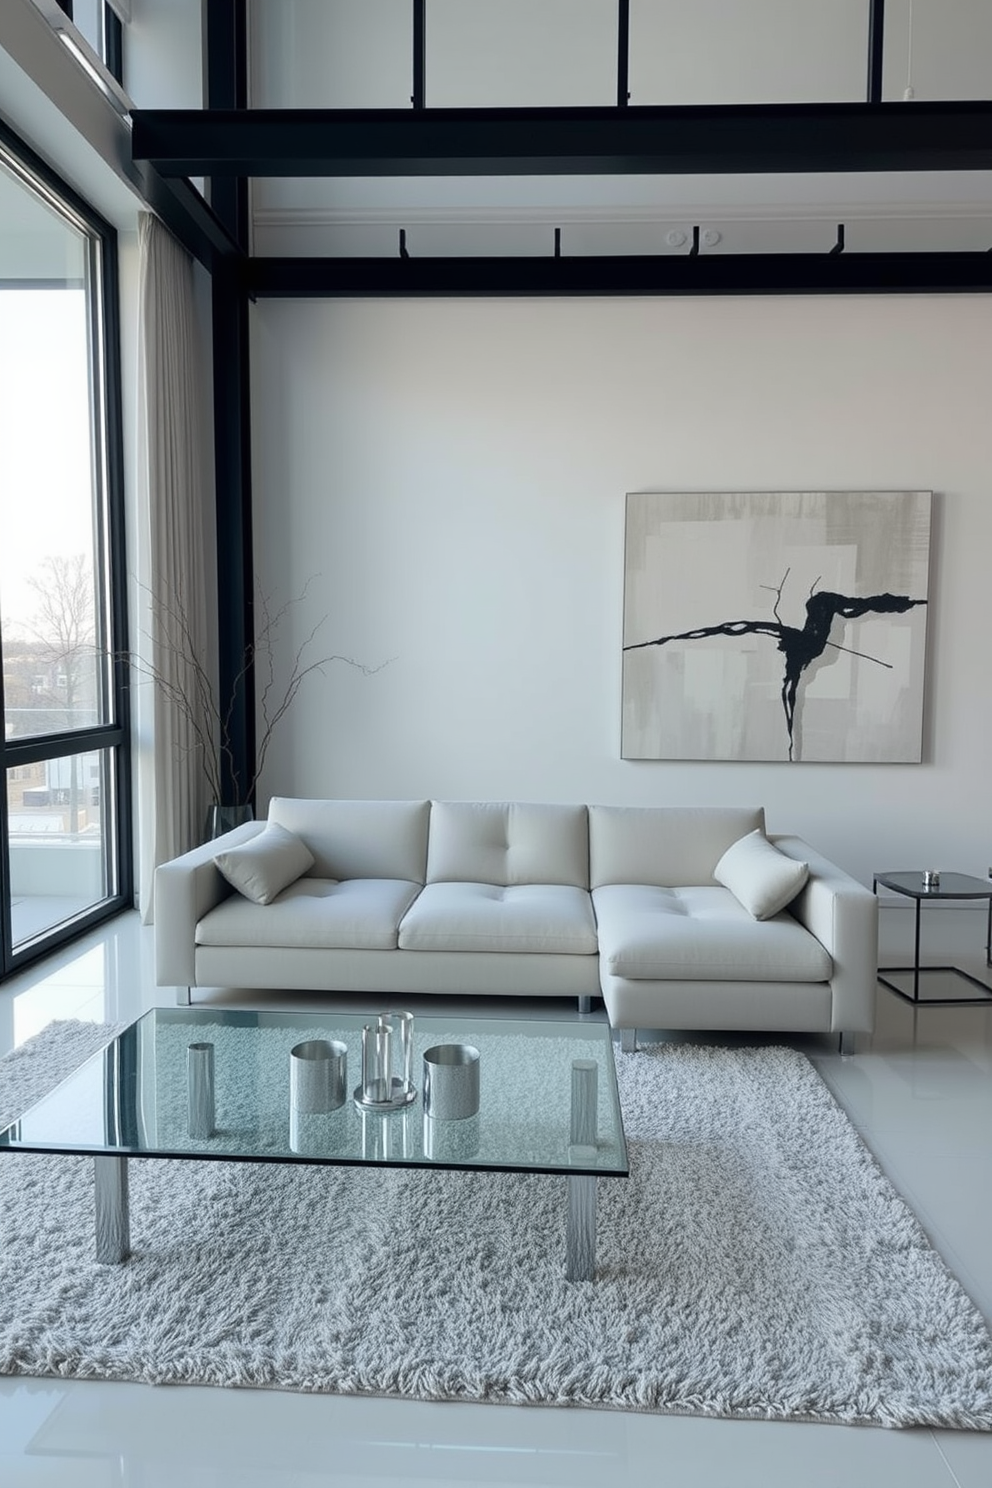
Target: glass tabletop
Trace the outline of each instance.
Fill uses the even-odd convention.
[[[0,1148],[69,1153],[363,1165],[424,1166],[624,1176],[628,1169],[610,1028],[605,1023],[416,1016],[413,1021],[413,1100],[405,1108],[385,1113],[360,1107],[353,1095],[361,1083],[362,1030],[376,1015],[257,1012],[199,1008],[153,1009],[123,1032],[0,1134]],[[424,1051],[445,1044],[469,1044],[479,1051],[479,1110],[474,1116],[444,1121],[425,1114],[422,1099]],[[347,1047],[344,1104],[327,1113],[309,1114],[291,1102],[290,1050],[311,1040],[335,1041]],[[595,1063],[598,1119],[596,1145],[571,1146],[572,1066],[576,1060]],[[213,1121],[210,1136],[197,1136],[188,1066],[191,1044],[212,1044]]]
[[[933,899],[940,898],[979,898],[992,899],[992,880],[987,881],[972,875],[956,872],[940,872],[939,884],[931,888],[923,883],[923,870],[879,873],[874,875],[876,883],[912,897]]]

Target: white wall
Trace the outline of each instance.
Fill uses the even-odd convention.
[[[262,794],[527,798],[624,802],[762,802],[772,830],[797,830],[867,881],[873,870],[932,865],[984,874],[991,856],[987,761],[992,728],[986,606],[992,515],[992,439],[987,412],[992,383],[992,299],[974,297],[258,303],[254,311],[254,463],[257,563],[266,589],[281,601],[318,573],[321,600],[296,611],[298,646],[306,625],[327,611],[327,646],[384,669],[366,678],[338,664],[308,682],[273,749]],[[622,568],[624,492],[633,489],[931,489],[938,493],[933,542],[926,764],[900,767],[630,762],[619,759]]]
[[[126,27],[124,53],[125,87],[134,104],[141,108],[201,108],[203,104],[202,47],[202,9],[207,0],[131,0],[131,23]]]
[[[634,105],[865,99],[870,0],[631,0],[628,86]],[[426,97],[434,107],[609,105],[616,101],[616,0],[426,0]],[[412,7],[409,0],[250,0],[253,105],[281,107],[409,107],[412,82]],[[889,0],[885,8],[885,98],[899,99],[910,82],[918,99],[988,97],[992,10],[986,0]],[[185,13],[196,0],[133,0],[136,22],[153,10],[162,12],[163,42],[187,27]]]

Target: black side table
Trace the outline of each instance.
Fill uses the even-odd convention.
[[[877,893],[878,884],[915,900],[915,948],[913,965],[909,967],[885,967],[879,969],[879,980],[888,988],[913,1005],[957,1005],[986,1002],[992,1000],[992,987],[967,972],[952,966],[920,966],[921,909],[924,903],[937,900],[985,900],[989,903],[986,937],[986,965],[992,966],[992,883],[973,876],[954,872],[941,872],[939,886],[925,887],[922,871],[911,872],[879,873],[874,876],[873,889]],[[982,995],[953,998],[920,997],[920,979],[933,973],[938,973],[959,978],[981,989]],[[912,996],[888,979],[883,973],[912,973]]]

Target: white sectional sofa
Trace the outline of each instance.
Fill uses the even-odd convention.
[[[157,869],[155,911],[157,980],[188,1002],[195,988],[308,989],[394,997],[421,992],[575,996],[583,1009],[599,994],[629,1048],[636,1028],[854,1033],[872,1029],[877,965],[877,901],[873,893],[795,837],[765,837],[761,808],[622,807],[503,802],[309,800],[275,797],[266,822],[250,823]]]

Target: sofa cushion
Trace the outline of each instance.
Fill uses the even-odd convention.
[[[765,921],[756,921],[727,888],[706,886],[672,889],[634,884],[605,886],[592,891],[598,927],[601,961],[610,974],[630,979],[818,981],[831,977],[834,963],[824,947],[787,912]]]
[[[390,950],[397,948],[399,922],[421,888],[417,883],[383,879],[337,881],[308,877],[297,880],[263,910],[237,895],[229,897],[202,917],[196,927],[196,944],[206,946],[281,947]]]
[[[413,800],[330,800],[272,797],[267,819],[297,834],[314,855],[314,877],[339,880],[380,878],[424,883],[430,802]]]
[[[588,827],[586,806],[508,802],[436,802],[432,803],[427,872],[427,883],[460,882],[506,886],[544,884],[588,888]]]
[[[755,830],[739,840],[724,853],[714,871],[714,877],[731,892],[756,920],[764,920],[773,917],[786,907],[805,885],[809,873],[808,864],[785,855],[769,842],[761,831]]]
[[[762,808],[711,807],[624,807],[593,805],[589,807],[590,883],[592,889],[607,884],[642,884],[672,887],[689,884],[712,885],[714,868],[726,850],[746,833],[765,826]]]
[[[239,893],[256,904],[267,905],[284,889],[301,877],[314,863],[313,854],[297,836],[280,826],[270,824],[258,835],[248,841],[228,848],[215,856],[213,860],[222,875]]]
[[[406,914],[400,926],[399,943],[401,950],[428,951],[529,952],[534,953],[595,955],[598,945],[591,902],[587,891],[567,885],[529,885],[509,886],[480,883],[429,883]]]

